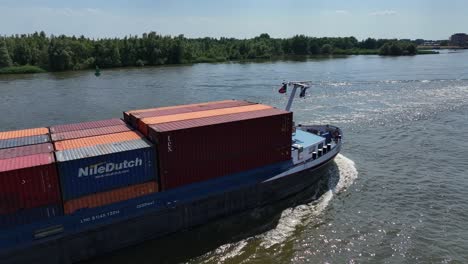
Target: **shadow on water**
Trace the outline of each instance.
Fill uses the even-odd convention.
[[[123,249],[82,263],[83,264],[112,263],[118,264],[122,263],[175,263],[186,262],[194,258],[214,250],[223,245],[238,242],[248,238],[256,236],[276,228],[281,218],[282,210],[304,204],[308,204],[317,200],[325,193],[335,188],[340,179],[339,169],[336,163],[332,162],[313,173],[318,173],[323,174],[322,179],[314,185],[308,187],[301,192],[277,203],[258,208],[212,222],[208,224],[192,229]]]

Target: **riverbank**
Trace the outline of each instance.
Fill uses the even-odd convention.
[[[209,57],[202,57],[195,59],[189,63],[185,63],[163,64],[166,65],[188,65],[202,63],[212,63],[235,62],[260,62],[262,63],[270,61],[286,61],[290,60],[299,61],[304,61],[308,59],[313,59],[340,58],[353,55],[379,55],[379,50],[375,49],[353,49],[351,50],[335,50],[333,54],[315,55],[293,55],[273,56],[261,58],[257,58],[237,60],[232,60],[222,57],[211,58]],[[56,71],[49,71],[38,66],[26,65],[21,66],[13,66],[0,68],[0,74],[31,74],[53,72],[58,72]],[[418,50],[416,55],[439,54],[439,52],[430,50]],[[110,67],[108,68],[114,69],[131,68],[138,67],[143,68],[150,67],[154,67],[154,65],[142,65],[140,66],[132,66]],[[94,66],[89,66],[91,67],[72,70],[67,70],[64,72],[71,71],[89,70],[94,69]],[[163,65],[155,65],[159,67]],[[406,56],[404,55],[396,55],[399,56]]]
[[[23,65],[25,66],[12,66],[8,67],[0,68],[0,74],[21,74],[40,73],[44,73],[48,71],[36,66],[27,65]]]

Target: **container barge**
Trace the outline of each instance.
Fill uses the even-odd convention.
[[[309,86],[304,82],[283,83],[280,92],[285,92],[288,85],[293,86],[286,111],[256,103],[232,100],[128,111],[124,113],[124,118],[5,132],[0,132],[0,263],[73,263],[206,223],[210,221],[280,201],[298,193],[317,182],[323,174],[316,173],[317,169],[332,161],[340,151],[342,134],[339,128],[328,125],[293,125],[293,113],[289,111],[297,89],[301,89],[301,97]]]

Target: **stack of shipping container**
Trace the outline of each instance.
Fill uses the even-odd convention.
[[[124,112],[124,120],[113,119],[41,128],[7,132],[0,132],[0,228],[16,224],[24,224],[60,215],[77,213],[88,208],[99,207],[199,182],[240,173],[261,167],[290,160],[291,156],[292,113],[265,105],[244,101],[226,100],[214,102],[136,110]]]
[[[59,215],[62,215],[62,206],[60,194],[60,189],[53,151],[53,146],[50,142],[49,131],[47,128],[36,128],[14,131],[0,132],[0,228],[6,228],[13,225],[30,223]]]
[[[107,120],[67,125],[55,126],[50,128],[56,155],[58,172],[60,177],[60,181],[65,214],[71,214],[81,209],[92,208],[114,203],[157,192],[156,160],[154,146],[139,133],[134,131],[120,119]]]
[[[249,102],[232,100],[193,105],[165,108],[130,111],[124,113],[124,118],[145,135],[156,145],[159,162],[159,173],[161,190],[167,190],[189,184],[250,170],[259,167],[290,160],[291,139],[292,131],[292,113],[261,104],[254,104]]]

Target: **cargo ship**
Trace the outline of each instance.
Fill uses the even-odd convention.
[[[281,87],[280,92],[285,93],[288,86],[292,87],[286,111],[254,102],[231,100],[126,111],[123,118],[12,131],[0,132],[0,263],[74,263],[169,234],[184,230],[224,217],[280,201],[299,193],[319,180],[323,175],[316,173],[317,169],[331,162],[340,151],[342,135],[340,128],[329,125],[294,125],[291,106],[298,88],[302,97],[309,86],[307,82],[287,82]]]

